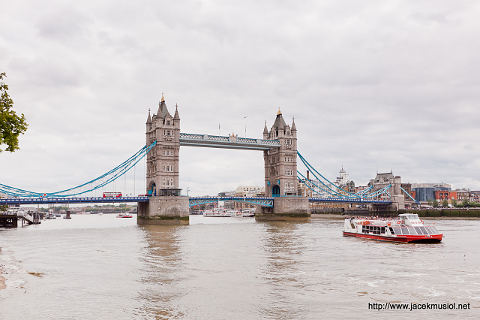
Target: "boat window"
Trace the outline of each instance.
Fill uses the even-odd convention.
[[[421,229],[423,234],[428,234],[424,227],[420,227],[420,229]]]
[[[428,234],[432,234],[432,232],[430,228],[431,227],[424,226],[426,227],[424,227]]]
[[[381,231],[380,231],[383,235],[385,232],[385,227],[381,227]]]
[[[394,234],[401,235],[402,233],[400,227],[393,227],[394,233]]]
[[[407,226],[409,233],[410,234],[415,235],[417,234],[414,228],[410,226]]]
[[[395,233],[392,227],[389,227],[389,231],[390,229],[391,234],[395,234]]]
[[[415,229],[417,233],[417,234],[421,235],[422,233],[422,229],[421,231],[420,227],[415,227]]]
[[[374,232],[376,234],[380,234],[380,227],[375,227]]]
[[[404,234],[409,234],[409,232],[407,228],[407,227],[402,225],[401,227],[403,235]]]
[[[435,228],[437,227],[431,226],[429,227],[433,235],[434,234],[439,234],[438,230]]]

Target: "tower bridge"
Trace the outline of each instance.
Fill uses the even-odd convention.
[[[269,128],[265,125],[262,138],[250,138],[234,135],[224,136],[181,132],[179,111],[177,105],[173,116],[169,113],[163,94],[157,112],[152,115],[149,110],[146,123],[146,145],[131,157],[113,169],[98,177],[80,185],[59,191],[48,193],[33,192],[5,185],[0,183],[0,192],[7,195],[8,199],[0,199],[0,204],[16,204],[134,202],[138,203],[138,224],[188,224],[189,214],[189,207],[223,199],[217,197],[192,197],[182,196],[179,186],[179,147],[202,147],[262,151],[264,158],[264,169],[265,197],[261,198],[229,197],[230,201],[248,202],[257,205],[256,218],[269,220],[304,219],[310,216],[310,202],[365,204],[372,206],[389,206],[394,209],[400,209],[404,206],[400,177],[389,175],[378,176],[372,180],[368,189],[355,193],[344,190],[327,179],[306,160],[297,150],[297,130],[294,118],[290,124],[286,123],[280,110],[277,112],[273,125]],[[117,198],[85,197],[84,195],[111,183],[127,172],[146,156],[146,196]],[[316,191],[320,190],[328,197],[316,198],[308,198],[302,195],[300,186]],[[297,159],[307,169],[307,178],[297,169]],[[309,179],[309,173],[313,175],[315,179]]]

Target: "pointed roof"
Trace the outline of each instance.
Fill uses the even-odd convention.
[[[167,115],[171,117],[170,112],[169,114],[165,101],[165,99],[162,92],[162,96],[157,113],[157,117],[164,119]]]
[[[294,131],[298,130],[296,128],[294,117],[293,118],[291,130]]]
[[[180,119],[178,111],[178,106],[176,103],[175,110],[174,119],[178,120]]]
[[[152,122],[150,111],[150,108],[148,112],[147,124]]]
[[[279,107],[278,113],[277,111],[277,116],[272,128],[283,129],[281,130],[285,129],[286,125],[286,124],[284,120],[281,112]]]
[[[268,134],[268,129],[266,124],[266,120],[265,122],[265,126],[263,132],[263,134]]]

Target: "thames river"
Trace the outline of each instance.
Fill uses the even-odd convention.
[[[136,219],[118,219],[113,215],[73,215],[71,220],[58,219],[44,221],[39,225],[15,229],[0,229],[0,276],[4,276],[6,288],[0,290],[0,319],[293,319],[370,319],[374,317],[393,319],[413,318],[440,319],[480,319],[480,220],[430,220],[445,236],[441,244],[407,244],[385,243],[342,236],[343,220],[314,218],[309,223],[255,222],[254,218],[218,218],[190,216],[190,226],[136,226]],[[374,310],[368,304],[390,303],[444,304],[442,303],[470,304],[470,310]]]

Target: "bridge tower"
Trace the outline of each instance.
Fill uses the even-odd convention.
[[[146,163],[146,192],[149,197],[149,203],[139,203],[138,212],[138,224],[188,224],[188,217],[189,211],[188,198],[180,195],[181,190],[179,187],[179,161],[180,139],[180,119],[177,105],[173,117],[169,112],[164,99],[163,94],[157,112],[152,117],[149,110],[149,112],[146,124],[146,144],[149,145],[156,141],[158,142],[153,149],[148,153]]]
[[[374,190],[378,190],[387,187],[388,185],[392,185],[389,191],[392,203],[390,206],[389,210],[395,211],[405,209],[405,197],[401,190],[401,176],[394,176],[392,172],[386,172],[384,173],[377,173],[375,178],[370,180],[369,185],[374,185]]]
[[[298,195],[297,164],[297,130],[294,119],[291,126],[287,125],[279,108],[273,125],[269,131],[265,123],[263,134],[263,139],[276,140],[280,141],[280,146],[264,151],[265,177],[265,195],[268,197],[274,197],[274,208],[262,208],[260,212],[256,216],[257,220],[286,220],[292,218],[304,218],[310,216],[310,209],[308,199]]]
[[[287,195],[297,195],[297,165],[296,161],[297,157],[297,131],[294,119],[291,126],[287,125],[284,120],[281,112],[279,108],[274,124],[269,131],[265,123],[263,138],[271,140],[279,140],[280,147],[264,151],[265,173],[265,194],[269,197],[275,197]]]

